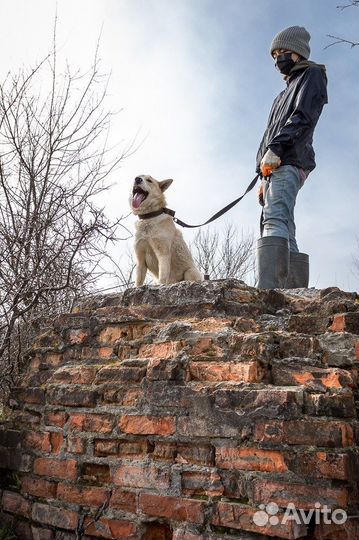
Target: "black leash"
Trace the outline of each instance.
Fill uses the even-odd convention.
[[[226,206],[211,217],[205,222],[201,224],[197,225],[190,225],[175,217],[175,211],[167,208],[164,208],[158,211],[138,216],[141,219],[147,219],[164,213],[168,214],[172,216],[175,223],[183,227],[190,228],[197,228],[208,224],[215,220],[231,209],[235,205],[242,200],[247,193],[252,190],[262,173],[258,173],[253,179],[248,186],[244,194]]]

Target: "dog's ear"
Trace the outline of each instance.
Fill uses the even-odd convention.
[[[171,184],[172,184],[173,180],[174,179],[166,179],[168,180],[164,180],[160,182],[159,181],[159,186],[162,191],[163,192],[168,189]]]

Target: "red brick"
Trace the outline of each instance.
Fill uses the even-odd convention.
[[[125,487],[140,487],[160,489],[167,489],[170,484],[170,477],[168,468],[159,467],[155,464],[147,464],[141,465],[131,464],[127,465],[123,464],[116,468],[114,475],[113,482],[117,485]]]
[[[136,500],[137,496],[136,493],[130,491],[126,491],[120,488],[115,488],[113,491],[110,503],[110,507],[120,510],[130,512],[135,514],[137,506]]]
[[[159,417],[149,416],[123,415],[119,423],[119,427],[124,433],[141,434],[170,435],[172,435],[176,430],[175,424],[176,420],[174,417]]]
[[[255,428],[254,440],[258,442],[266,442],[281,443],[297,445],[309,445],[333,447],[340,446],[353,446],[353,429],[349,424],[339,421],[316,421],[315,420],[298,420],[288,421],[276,420],[258,423]]]
[[[72,329],[68,331],[67,336],[67,342],[72,345],[77,345],[84,344],[89,339],[90,335],[89,331],[81,329]]]
[[[32,513],[32,519],[37,522],[44,524],[50,525],[54,527],[58,527],[62,529],[75,530],[77,525],[78,519],[78,514],[75,512],[64,508],[56,507],[52,505],[47,505],[39,503],[34,503]]]
[[[209,466],[214,466],[214,449],[211,445],[201,444],[192,444],[178,443],[177,448],[176,463],[186,463],[198,465]]]
[[[50,383],[72,384],[83,385],[87,385],[92,384],[95,378],[97,372],[99,368],[98,367],[86,366],[81,365],[81,367],[63,367],[57,370],[50,379]]]
[[[158,358],[163,360],[173,358],[177,356],[179,352],[183,349],[184,342],[180,341],[172,341],[170,342],[159,343],[149,344],[142,344],[139,349],[138,356],[145,358]]]
[[[14,388],[11,395],[15,394],[15,398],[22,402],[34,404],[40,404],[40,405],[45,403],[45,393],[43,389],[36,387],[32,388]]]
[[[272,370],[273,384],[278,385],[301,385],[308,387],[322,388],[323,390],[348,387],[353,387],[355,384],[352,374],[347,370],[335,368],[322,368],[316,367],[300,368],[294,369],[287,366],[278,366],[274,365]]]
[[[328,523],[328,524],[321,523],[316,525],[314,531],[313,537],[317,540],[355,540],[359,538],[359,521],[357,517],[355,518],[349,518],[345,523],[341,524]]]
[[[78,454],[84,454],[86,451],[86,439],[81,438],[79,437],[71,436],[67,436],[67,441],[66,443],[68,452]]]
[[[49,529],[45,529],[41,527],[32,526],[31,528],[31,532],[33,540],[53,540],[54,538],[54,532]]]
[[[117,403],[123,406],[137,406],[138,403],[142,396],[142,391],[139,387],[129,389],[122,387],[120,389],[118,384],[115,386],[104,387],[104,397],[103,399],[105,403]]]
[[[114,427],[115,421],[114,417],[112,415],[102,414],[79,414],[72,414],[69,419],[68,426],[70,430],[79,431],[93,432],[100,433],[111,433]]]
[[[77,461],[71,459],[65,460],[58,460],[47,458],[37,458],[34,463],[34,473],[41,476],[45,476],[57,478],[70,479],[77,479]]]
[[[182,472],[181,477],[182,491],[183,495],[191,497],[192,496],[207,496],[214,497],[223,495],[224,487],[221,481],[221,478],[218,473],[213,470],[204,472],[196,471],[188,471]]]
[[[148,324],[142,324],[137,323],[133,324],[112,325],[105,328],[100,332],[98,339],[99,342],[104,345],[114,345],[119,339],[129,341],[141,338],[148,334],[152,330],[152,325]]]
[[[99,487],[79,487],[75,485],[60,483],[57,490],[57,498],[66,502],[88,506],[94,506],[98,507],[102,505],[107,499],[107,492],[105,488]]]
[[[280,538],[285,538],[291,540],[301,537],[306,536],[306,527],[303,525],[296,524],[294,520],[288,520],[283,524],[278,513],[279,523],[275,525],[268,523],[265,525],[257,525],[253,520],[253,516],[259,509],[246,506],[241,504],[225,502],[219,502],[211,522],[214,525],[258,533],[260,535],[274,536]]]
[[[95,445],[94,450],[95,456],[102,457],[110,455],[117,455],[118,453],[119,445],[119,441],[117,440],[108,440],[104,439],[102,440],[95,440]]]
[[[43,497],[48,499],[55,498],[57,489],[57,483],[48,481],[40,478],[35,478],[27,475],[22,479],[21,492],[39,497]]]
[[[46,432],[42,433],[33,431],[31,432],[27,432],[25,435],[23,444],[25,448],[47,452],[51,452],[50,433]]]
[[[112,364],[108,366],[103,367],[98,373],[96,378],[95,383],[98,384],[109,381],[116,381],[129,384],[140,383],[146,375],[147,366],[147,362],[140,366],[136,365],[124,365],[122,361],[121,363],[116,364]]]
[[[335,315],[333,322],[330,328],[331,331],[336,332],[347,332],[357,334],[359,334],[359,312],[347,312],[347,313]]]
[[[202,534],[193,533],[193,532],[188,530],[186,526],[178,528],[174,529],[172,540],[205,540],[206,536]],[[167,540],[168,537],[167,537],[163,540]]]
[[[321,393],[315,394],[305,392],[304,409],[304,413],[315,416],[330,416],[340,418],[355,418],[356,414],[355,403],[354,397],[352,392],[342,393],[335,393],[325,394]]]
[[[64,412],[55,411],[53,412],[49,412],[45,413],[45,419],[44,421],[45,425],[49,426],[64,427],[65,424],[69,416],[68,413]]]
[[[146,493],[141,493],[139,499],[139,508],[148,515],[168,518],[177,521],[184,521],[196,523],[203,523],[204,519],[204,513],[205,503],[194,499],[187,499],[176,497],[166,496],[162,496]]]
[[[352,472],[358,467],[353,454],[345,454],[337,452],[330,452],[319,451],[317,452],[302,452],[295,455],[294,459],[288,458],[288,462],[290,462],[289,468],[301,476],[304,476],[318,478],[329,478],[341,480],[350,480]]]
[[[192,380],[209,381],[225,381],[248,382],[259,382],[262,378],[262,374],[256,361],[252,361],[248,362],[189,362],[189,375]]]
[[[19,493],[15,493],[10,491],[4,491],[2,499],[2,507],[4,511],[15,514],[20,515],[24,517],[30,517],[31,513],[31,502],[26,499],[21,495]]]
[[[281,507],[285,508],[290,502],[295,504],[296,508],[308,509],[315,508],[315,503],[319,502],[322,506],[326,505],[330,508],[346,508],[348,503],[348,490],[345,488],[326,488],[318,485],[298,484],[286,482],[277,482],[266,480],[254,480],[254,501],[259,504],[264,503],[275,502]]]
[[[47,403],[55,405],[61,405],[69,407],[95,407],[98,396],[98,392],[95,390],[90,390],[86,388],[69,385],[53,386],[48,389],[47,396]]]
[[[224,356],[224,352],[222,348],[217,345],[211,337],[206,336],[204,337],[200,337],[194,344],[190,349],[189,353],[191,357],[206,358],[221,358]]]
[[[109,464],[83,463],[81,470],[81,479],[84,481],[100,483],[108,483],[111,481],[111,477]]]
[[[100,518],[96,523],[92,523],[93,519],[89,518],[86,518],[85,523],[86,535],[102,538],[120,540],[126,540],[135,538],[137,535],[136,525],[128,521],[112,519]]]
[[[64,437],[62,433],[60,432],[51,432],[50,435],[50,440],[51,452],[56,454],[60,453],[60,452],[62,448]]]
[[[230,469],[251,470],[265,472],[284,472],[288,470],[283,454],[279,451],[275,451],[255,448],[234,448],[218,447],[216,450],[216,466],[223,469]]]

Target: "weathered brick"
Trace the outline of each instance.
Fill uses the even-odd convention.
[[[257,533],[260,535],[265,535],[292,540],[297,538],[306,536],[307,532],[305,526],[301,524],[297,524],[294,520],[287,520],[286,523],[282,523],[283,520],[279,519],[277,524],[272,524],[269,522],[263,525],[257,525],[253,519],[254,515],[259,509],[246,506],[241,504],[225,502],[218,502],[211,523],[217,526],[229,527],[233,529],[238,529]]]
[[[101,457],[111,455],[116,455],[118,454],[119,442],[118,440],[113,440],[99,439],[94,441],[94,452],[95,456]]]
[[[189,375],[192,380],[207,381],[225,381],[248,382],[259,382],[262,378],[263,374],[256,361],[249,362],[189,362]]]
[[[140,400],[142,396],[142,390],[138,387],[131,388],[123,387],[119,387],[118,383],[116,386],[112,385],[109,385],[104,388],[104,395],[103,399],[105,403],[115,403],[119,404],[123,406],[136,406]]]
[[[49,382],[51,383],[64,384],[68,384],[87,385],[92,384],[95,378],[97,372],[99,368],[91,366],[71,367],[64,367],[60,368],[54,373]]]
[[[32,540],[53,540],[54,538],[54,532],[51,530],[46,528],[46,529],[42,527],[37,527],[33,525],[31,527]]]
[[[48,432],[42,432],[32,431],[30,432],[26,432],[24,438],[24,443],[23,441],[24,448],[42,451],[45,452],[51,452],[50,433]]]
[[[212,337],[207,336],[201,337],[197,339],[187,353],[192,357],[201,358],[201,359],[208,358],[221,358],[224,356],[224,352],[222,348],[218,345]]]
[[[355,540],[359,538],[359,521],[358,517],[350,517],[346,522],[342,524],[328,523],[321,522],[315,526],[313,537],[317,540]],[[339,516],[340,518],[343,516]]]
[[[359,312],[346,312],[348,313],[339,314],[335,315],[333,322],[330,328],[331,331],[336,332],[346,332],[355,334],[359,334]]]
[[[21,487],[21,492],[39,497],[43,497],[48,499],[55,498],[56,494],[57,487],[57,483],[42,479],[43,478],[38,478],[26,475],[28,476],[23,477]]]
[[[86,448],[87,440],[83,438],[70,435],[68,435],[66,441],[66,447],[68,452],[78,454],[82,454],[86,453]]]
[[[267,450],[255,448],[238,448],[216,447],[216,466],[223,469],[235,469],[250,470],[266,472],[284,472],[288,470],[284,457],[282,452],[271,450]]]
[[[137,503],[137,496],[135,492],[127,491],[120,488],[114,488],[110,502],[110,507],[132,513],[136,513]]]
[[[111,476],[109,464],[85,463],[81,465],[81,480],[92,483],[101,483],[105,484],[111,482]]]
[[[353,430],[350,425],[342,421],[316,421],[304,420],[282,421],[275,421],[259,422],[255,428],[254,440],[258,442],[263,442],[282,443],[296,445],[311,445],[329,447],[353,446]]]
[[[176,462],[181,463],[187,463],[197,465],[210,466],[214,466],[214,449],[211,445],[205,444],[192,444],[178,443],[177,449]]]
[[[174,417],[157,417],[151,416],[125,415],[120,419],[119,426],[124,433],[141,434],[170,435],[176,432],[176,421]]]
[[[349,480],[354,474],[359,465],[355,455],[351,452],[346,453],[318,451],[316,452],[305,451],[292,454],[287,454],[287,461],[289,469],[294,471],[297,475],[318,478],[329,478],[341,480]]]
[[[63,460],[59,460],[47,458],[36,458],[34,464],[34,473],[41,476],[45,476],[57,478],[69,479],[73,479],[73,480],[77,478],[77,461],[72,459]]]
[[[168,518],[177,521],[186,521],[196,523],[203,523],[204,519],[204,512],[205,504],[201,501],[193,499],[187,499],[176,497],[166,496],[162,496],[146,493],[141,493],[139,499],[139,508],[148,515]]]
[[[214,470],[202,472],[198,471],[193,472],[189,471],[182,472],[181,476],[182,494],[185,496],[207,496],[214,497],[223,495],[224,489],[220,475]]]
[[[33,388],[13,388],[11,392],[11,398],[15,399],[21,402],[29,403],[34,404],[41,405],[45,403],[45,391],[40,388],[37,387]]]
[[[146,374],[147,366],[147,362],[142,363],[142,365],[125,365],[121,362],[117,364],[112,364],[108,366],[103,367],[98,373],[96,377],[95,383],[98,384],[109,381],[116,381],[124,383],[138,383],[142,381]]]
[[[183,366],[182,358],[176,359],[165,360],[158,358],[153,358],[148,361],[146,376],[146,380],[154,380],[177,381],[183,381],[185,378],[185,370]]]
[[[355,401],[352,392],[347,392],[349,393],[321,394],[305,393],[304,410],[306,414],[317,416],[323,416],[321,415],[343,418],[353,418],[356,416]]]
[[[167,489],[170,484],[170,476],[168,467],[160,467],[155,464],[149,463],[145,464],[137,463],[131,464],[124,464],[117,467],[114,472],[113,482],[118,486],[127,487],[139,487],[161,489]]]
[[[129,521],[113,519],[101,518],[93,524],[93,518],[86,518],[85,522],[86,534],[90,536],[109,539],[122,540],[129,540],[135,538],[137,535],[137,529],[135,524]]]
[[[79,328],[77,329],[71,329],[67,331],[67,342],[71,344],[72,345],[81,345],[89,341],[90,336],[90,332],[88,330],[84,330],[84,329]]]
[[[47,400],[49,404],[62,405],[70,407],[95,407],[98,396],[98,392],[94,390],[85,389],[74,386],[61,386],[59,387],[53,387],[49,388],[48,393]]]
[[[355,384],[352,374],[346,370],[334,368],[304,367],[293,368],[285,365],[277,365],[275,364],[272,369],[272,376],[273,384],[278,385],[285,385],[289,386],[294,385],[302,385],[306,387],[313,388],[324,391],[328,389],[338,389],[346,387],[353,387]]]
[[[114,427],[115,421],[114,417],[112,415],[104,414],[85,414],[79,413],[77,414],[71,414],[68,422],[68,426],[69,430],[77,431],[81,431],[101,433],[111,433]]]
[[[69,484],[59,483],[57,490],[57,498],[66,502],[71,503],[88,506],[93,506],[100,507],[107,499],[107,492],[105,488],[99,487],[89,487],[73,485]]]
[[[69,416],[68,413],[61,411],[49,411],[45,413],[44,418],[44,422],[46,426],[49,426],[64,427],[65,423],[66,423]]]
[[[225,388],[219,389],[214,392],[215,403],[221,410],[225,409],[234,410],[238,413],[245,415],[247,424],[249,420],[260,420],[264,418],[276,418],[293,419],[302,416],[303,396],[303,389],[294,387],[290,388],[273,387],[255,388],[252,386],[244,387]]]
[[[4,511],[15,514],[25,517],[30,517],[31,513],[31,502],[18,493],[13,492],[9,491],[4,491],[2,499],[2,507]]]
[[[174,358],[182,350],[184,346],[184,342],[180,341],[171,341],[169,342],[158,343],[148,344],[142,344],[139,349],[138,356],[144,358],[158,358],[163,360],[165,359]]]
[[[325,505],[331,508],[346,508],[348,503],[348,490],[345,488],[329,488],[316,485],[315,488],[311,485],[303,484],[297,484],[284,481],[254,480],[254,501],[259,504],[273,502],[284,509],[291,501],[297,508],[308,509],[315,508],[315,503],[320,503],[321,507]]]
[[[60,507],[52,505],[48,505],[40,503],[34,503],[32,511],[32,519],[35,521],[45,525],[50,525],[54,527],[58,527],[62,529],[75,530],[78,520],[78,516],[76,512]]]

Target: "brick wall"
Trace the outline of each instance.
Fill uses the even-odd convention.
[[[89,538],[148,540],[264,540],[268,538],[350,540],[358,538],[358,520],[351,517],[344,525],[330,523],[321,512],[327,505],[329,513],[339,508],[351,515],[356,514],[358,463],[355,400],[359,351],[359,308],[357,295],[336,290],[259,291],[233,280],[195,284],[183,283],[171,286],[133,289],[122,294],[95,298],[54,321],[34,342],[29,367],[20,385],[12,391],[6,418],[0,426],[0,523],[12,525],[21,539],[66,540]],[[290,502],[303,512],[318,511],[308,524],[282,518]]]

